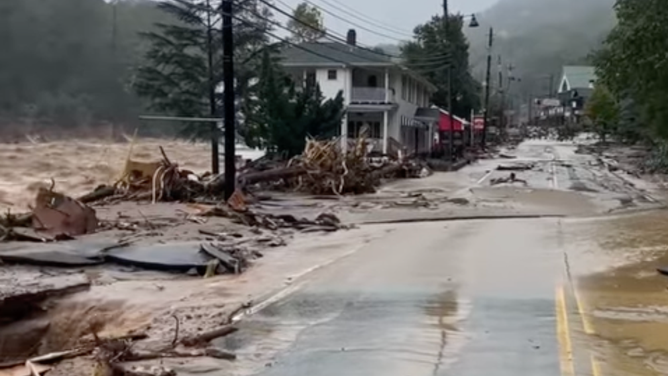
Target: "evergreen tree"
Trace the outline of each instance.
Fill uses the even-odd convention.
[[[277,66],[270,53],[267,51],[263,54],[260,78],[257,91],[258,99],[256,110],[250,120],[247,128],[246,139],[249,145],[265,148],[284,157],[289,157],[302,153],[307,137],[322,138],[330,138],[336,135],[340,126],[344,110],[343,92],[338,93],[337,98],[325,100],[317,84],[308,84],[302,88],[296,88],[294,84]]]
[[[221,0],[169,0],[160,2],[159,8],[177,19],[177,23],[157,23],[158,31],[142,34],[152,45],[146,56],[146,63],[139,69],[134,87],[139,95],[148,99],[153,110],[177,116],[190,117],[223,117],[222,98],[222,41],[220,9]],[[242,120],[253,107],[249,102],[253,101],[253,82],[257,77],[257,68],[260,62],[260,51],[269,45],[265,32],[270,29],[269,10],[258,0],[248,0],[234,3],[234,25],[236,96],[240,100],[235,104]],[[201,135],[209,130],[198,125],[192,124],[186,128],[187,133]],[[212,99],[210,93],[212,87],[215,93]]]

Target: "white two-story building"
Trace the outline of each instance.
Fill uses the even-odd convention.
[[[379,151],[387,152],[392,139],[400,143],[412,152],[429,152],[432,144],[433,125],[414,119],[418,108],[428,107],[430,103],[430,96],[437,88],[415,72],[395,63],[387,56],[356,46],[356,35],[354,30],[349,30],[346,44],[328,41],[310,42],[288,47],[282,53],[282,64],[284,68],[299,85],[309,81],[318,83],[325,97],[334,98],[341,90],[345,102],[346,112],[341,128],[341,134],[344,139],[355,138],[364,126],[368,127]]]

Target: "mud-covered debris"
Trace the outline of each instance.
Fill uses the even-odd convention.
[[[321,214],[313,220],[302,218],[298,218],[289,214],[274,214],[254,212],[250,210],[243,212],[238,212],[227,206],[220,205],[210,208],[201,215],[206,216],[217,216],[229,218],[234,222],[251,227],[263,228],[270,230],[287,229],[306,230],[313,231],[313,228],[317,228],[317,231],[335,231],[348,228],[333,214],[329,213]]]
[[[521,183],[525,185],[525,186],[528,185],[527,181],[516,177],[515,173],[510,173],[509,177],[495,178],[490,180],[490,185],[494,186],[495,185],[506,183]]]
[[[445,200],[446,202],[451,203],[458,205],[467,205],[471,202],[467,199],[462,197],[458,197],[454,198],[449,198]]]
[[[250,251],[240,247],[227,245],[223,243],[203,243],[201,246],[201,250],[208,255],[217,260],[222,267],[229,273],[238,274],[244,271],[248,266],[250,258],[254,258],[254,254]]]
[[[532,164],[521,164],[517,163],[519,164],[505,165],[498,165],[496,169],[496,170],[501,171],[523,171],[530,170],[535,166]]]
[[[92,233],[97,229],[98,223],[95,211],[84,204],[65,195],[46,188],[40,187],[35,200],[35,207],[32,214],[33,229],[53,235],[61,235],[74,236]]]
[[[499,153],[499,158],[506,159],[516,159],[517,157],[517,156],[501,153],[500,155]]]
[[[182,344],[186,346],[196,346],[205,344],[209,342],[214,339],[226,336],[235,332],[239,329],[232,325],[224,325],[224,326],[205,332],[195,335],[183,338],[181,341]]]

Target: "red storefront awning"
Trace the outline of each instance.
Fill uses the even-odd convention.
[[[439,126],[439,130],[442,131],[448,132],[452,130],[452,127],[450,123],[450,117],[448,113],[444,110],[440,110]],[[454,129],[456,131],[463,131],[463,120],[455,116],[453,117]]]

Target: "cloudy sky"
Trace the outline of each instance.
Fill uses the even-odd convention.
[[[442,12],[442,0],[308,0],[322,9],[326,27],[330,31],[345,35],[348,29],[356,28],[359,43],[370,45],[375,45],[381,43],[395,43],[399,40],[408,39],[414,26],[427,20],[433,15]],[[468,14],[483,11],[498,0],[449,0],[450,13],[455,13],[459,12]],[[287,10],[288,5],[292,10],[303,0],[275,0],[274,4],[282,9]],[[279,15],[275,15],[277,19],[284,21]]]

